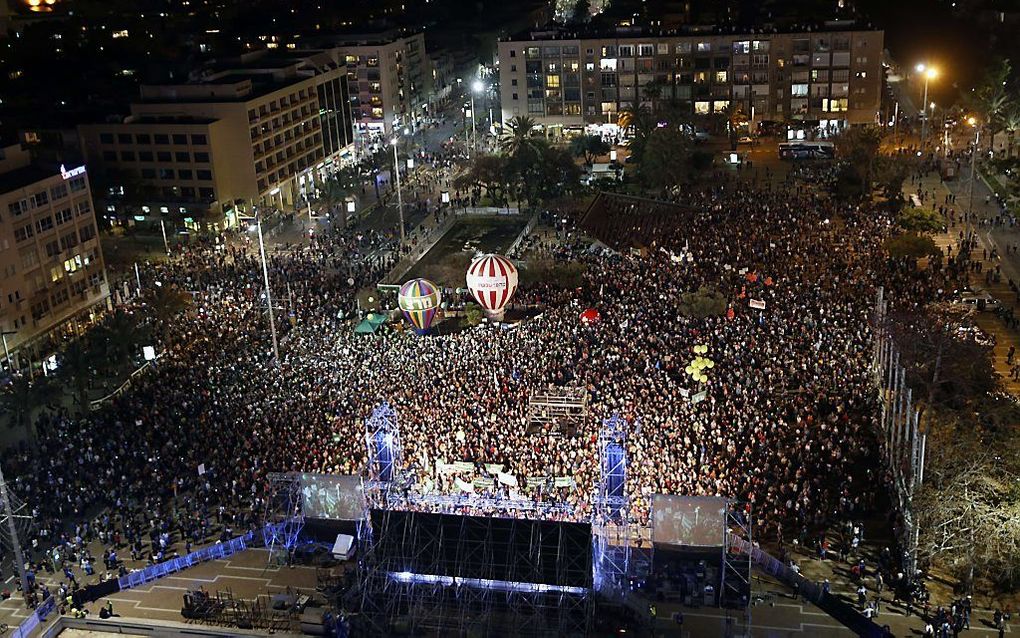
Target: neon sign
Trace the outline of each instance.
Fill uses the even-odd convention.
[[[67,170],[63,164],[60,167],[60,172],[64,180],[70,179],[73,177],[84,174],[86,170],[84,165],[79,167],[73,168],[71,170]]]

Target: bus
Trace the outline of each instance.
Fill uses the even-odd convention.
[[[789,159],[793,160],[806,159],[833,159],[835,154],[834,146],[832,142],[822,141],[793,141],[789,142],[783,142],[778,145],[778,150],[779,158],[784,160]]]

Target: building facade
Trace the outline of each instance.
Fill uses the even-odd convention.
[[[351,102],[355,120],[361,133],[370,134],[389,135],[395,127],[414,126],[418,120],[426,114],[432,89],[432,73],[430,61],[426,53],[424,33],[404,34],[395,31],[375,34],[345,36],[333,39],[334,50],[339,62],[345,63],[351,95]]]
[[[79,126],[82,145],[90,167],[102,172],[109,191],[103,197],[104,213],[141,222],[169,218],[193,228],[217,230],[236,225],[241,218],[253,215],[257,207],[289,210],[298,205],[349,151],[353,137],[346,69],[319,51],[299,54],[248,56],[184,85],[142,86],[140,100],[130,105],[131,115],[122,120]]]
[[[836,30],[795,33],[717,34],[692,32],[650,35],[632,27],[605,37],[567,37],[555,31],[536,32],[498,43],[503,122],[515,116],[530,116],[545,128],[582,129],[590,125],[613,125],[621,110],[642,105],[652,108],[661,100],[675,101],[697,115],[724,113],[734,104],[756,122],[800,121],[828,131],[851,124],[874,123],[881,105],[883,32],[874,30]]]
[[[62,331],[76,332],[107,307],[109,292],[89,181],[85,166],[48,169],[33,165],[28,151],[17,145],[0,149],[0,308],[0,324],[7,352],[0,351],[0,357],[28,349],[48,355],[51,350],[44,346],[48,338],[58,338]]]

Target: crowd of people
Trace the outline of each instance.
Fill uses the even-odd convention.
[[[676,206],[609,196],[584,219],[584,232],[618,250],[594,250],[569,223],[534,244],[557,262],[583,265],[584,285],[567,289],[550,280],[522,289],[520,299],[543,304],[542,314],[512,326],[491,324],[421,338],[408,331],[356,335],[352,322],[361,316],[356,292],[381,280],[395,260],[392,237],[381,233],[332,228],[269,253],[269,271],[280,332],[278,362],[272,356],[257,243],[195,244],[166,263],[145,266],[142,286],[160,285],[191,292],[194,302],[185,311],[154,326],[164,356],[126,392],[81,418],[61,411],[40,419],[34,443],[8,452],[3,461],[15,493],[32,505],[38,524],[35,560],[56,544],[62,561],[87,558],[87,543],[98,538],[112,550],[159,561],[189,544],[255,527],[266,508],[267,472],[361,473],[366,459],[364,420],[378,404],[389,403],[398,415],[405,468],[418,492],[459,494],[467,482],[477,493],[565,501],[579,520],[588,518],[598,471],[597,438],[603,420],[616,413],[627,421],[628,486],[635,521],[646,524],[653,493],[736,497],[751,502],[757,537],[802,541],[834,519],[847,520],[869,511],[885,479],[877,451],[869,321],[878,285],[905,307],[946,289],[938,275],[890,261],[878,248],[889,230],[889,217],[869,207],[843,204],[806,187],[773,190],[730,183],[675,194]],[[529,432],[528,403],[532,393],[566,386],[586,389],[590,414],[571,436]],[[687,315],[678,308],[682,293],[708,287],[728,299],[725,313]],[[714,365],[700,382],[687,372],[698,345]],[[596,323],[580,322],[579,313],[592,306],[600,313]],[[440,469],[466,460],[473,471]],[[492,466],[514,481],[496,481]]]

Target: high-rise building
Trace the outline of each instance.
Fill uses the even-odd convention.
[[[170,218],[189,227],[217,230],[236,225],[241,217],[252,215],[256,207],[290,210],[314,190],[314,185],[327,177],[330,167],[351,152],[352,128],[346,69],[327,51],[260,52],[210,68],[199,78],[186,84],[141,87],[141,99],[130,105],[130,117],[78,127],[89,166],[101,174],[108,191],[102,197],[105,213],[140,222]]]
[[[77,332],[81,326],[94,320],[98,312],[106,308],[109,292],[88,177],[84,166],[48,168],[33,164],[29,153],[19,145],[0,148],[0,298],[0,328],[4,349],[0,351],[5,366],[9,354],[17,358],[20,351],[33,351],[37,360],[39,354],[51,354],[46,341],[52,336],[55,340],[63,331]]]
[[[395,29],[381,33],[346,35],[329,38],[339,60],[346,65],[355,122],[363,133],[391,134],[395,123],[398,127],[411,126],[426,114],[432,86],[431,64],[426,53],[424,33],[405,34]]]
[[[503,121],[526,114],[546,128],[580,129],[592,125],[614,125],[621,110],[642,105],[652,107],[662,101],[671,101],[697,115],[724,113],[734,104],[756,122],[799,121],[831,132],[851,124],[875,122],[881,104],[883,32],[833,25],[829,28],[797,33],[717,33],[709,29],[690,28],[681,32],[653,32],[634,27],[622,28],[610,35],[580,35],[554,30],[533,32],[498,43]]]

